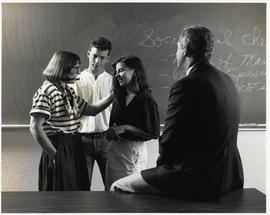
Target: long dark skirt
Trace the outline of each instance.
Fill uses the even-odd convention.
[[[55,147],[57,151],[55,159],[55,165],[50,157],[47,153],[43,151],[41,157],[39,168],[39,191],[58,191],[81,190],[90,190],[87,168],[83,151],[83,147],[78,134],[56,134],[58,135],[49,136],[49,138]]]

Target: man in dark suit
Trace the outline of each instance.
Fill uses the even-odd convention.
[[[184,29],[179,37],[178,48],[176,55],[178,68],[186,72],[186,76],[173,85],[170,92],[168,109],[163,133],[159,140],[159,155],[156,167],[142,171],[140,174],[132,175],[115,182],[112,186],[110,190],[120,190],[130,192],[143,193],[173,196],[185,200],[208,200],[217,198],[226,192],[241,188],[243,188],[243,170],[241,160],[237,146],[237,140],[240,111],[240,102],[238,94],[234,84],[230,77],[217,69],[209,63],[213,50],[213,35],[207,28],[200,26],[193,26]]]

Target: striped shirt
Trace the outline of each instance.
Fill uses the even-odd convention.
[[[110,89],[112,82],[112,75],[111,75],[105,71],[98,75],[96,81],[94,76],[91,72],[87,70],[82,71],[80,75],[77,77],[81,78],[72,86],[78,95],[85,100],[88,104],[93,104],[108,96],[110,93]],[[106,109],[95,116],[96,117],[90,116],[83,116],[80,118],[81,122],[81,126],[79,130],[80,134],[81,133],[102,132],[107,130],[109,126],[109,122],[112,105],[106,108]]]
[[[37,113],[39,113],[47,115],[47,119],[43,126],[44,131],[48,135],[52,135],[61,132],[66,133],[70,133],[77,132],[80,126],[80,122],[74,111],[69,114],[67,113],[64,101],[63,100],[62,94],[59,90],[52,82],[48,81],[44,81],[42,86],[38,89],[33,98],[33,102],[31,110],[30,115]],[[86,102],[81,98],[75,94],[75,92],[73,88],[67,86],[67,87],[71,93],[68,97],[70,99],[74,99],[75,102],[77,102],[79,117],[83,114],[87,106],[87,102]]]

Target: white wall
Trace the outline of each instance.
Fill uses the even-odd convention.
[[[33,191],[37,190],[37,177],[39,160],[41,148],[34,141],[28,129],[9,129],[2,129],[2,191]],[[243,164],[245,180],[244,187],[249,188],[255,188],[266,194],[266,131],[239,131],[238,140],[238,144]],[[156,159],[158,155],[158,142],[155,140],[147,142],[149,158],[148,163],[148,167],[154,167]],[[95,165],[92,183],[92,190],[104,190],[101,178],[97,165]]]

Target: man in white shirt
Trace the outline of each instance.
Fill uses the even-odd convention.
[[[111,50],[111,42],[105,38],[102,37],[95,39],[91,42],[87,55],[89,60],[89,64],[87,69],[83,70],[79,76],[80,79],[74,84],[74,88],[78,95],[82,97],[86,101],[90,104],[95,103],[102,99],[110,94],[111,87],[112,83],[112,76],[105,71],[105,66],[109,59],[110,54]],[[79,130],[81,134],[81,139],[84,144],[84,148],[88,171],[89,177],[90,191],[91,189],[91,185],[92,175],[94,163],[96,161],[99,167],[103,181],[103,185],[105,182],[106,153],[108,145],[108,142],[104,133],[108,129],[109,125],[110,116],[111,108],[111,104],[109,107],[94,117],[89,116],[85,116],[81,118],[81,126]]]

